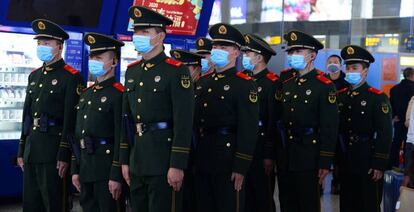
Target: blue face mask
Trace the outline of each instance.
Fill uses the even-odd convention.
[[[251,63],[251,58],[246,56],[243,56],[242,60],[242,64],[245,69],[251,71],[254,69],[255,65]]]
[[[153,39],[149,36],[139,35],[134,35],[133,38],[133,43],[135,47],[135,48],[138,52],[146,54],[147,53],[151,51],[154,47],[155,46],[151,44],[151,39]]]
[[[40,46],[37,46],[37,55],[40,60],[44,62],[50,62],[53,58],[52,47],[42,45],[38,45]]]
[[[91,74],[96,77],[100,77],[104,75],[107,72],[104,69],[104,63],[100,61],[94,60],[89,60],[88,63],[88,67],[90,74]]]
[[[296,70],[303,70],[306,66],[305,57],[302,55],[288,55],[287,57],[288,63],[290,67]]]
[[[228,59],[229,53],[227,51],[219,49],[213,49],[211,52],[211,57],[212,63],[218,67],[218,68],[222,68],[229,64],[229,60]]]
[[[361,73],[357,72],[349,72],[351,73],[346,73],[345,80],[352,85],[356,85],[360,83],[362,79]]]
[[[209,69],[209,61],[207,59],[203,59],[202,57],[201,62],[201,68],[202,74],[206,73]]]

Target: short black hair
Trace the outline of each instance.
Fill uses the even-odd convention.
[[[342,59],[339,55],[335,54],[333,54],[329,56],[327,60],[329,60],[329,59],[334,57],[338,58],[341,64],[342,64]]]
[[[414,74],[414,69],[412,67],[408,67],[404,69],[403,70],[403,75],[405,79],[406,79],[413,76]]]

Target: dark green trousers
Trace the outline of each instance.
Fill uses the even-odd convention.
[[[274,172],[268,176],[266,175],[263,167],[263,163],[262,162],[257,164],[252,165],[249,171],[246,176],[245,180],[246,190],[246,205],[245,212],[275,212],[275,204],[273,198],[274,191],[275,185],[275,177]]]
[[[113,199],[108,186],[108,180],[104,180],[102,181],[82,183],[81,182],[80,204],[82,207],[83,211],[92,212],[111,212],[120,211],[119,204]]]
[[[287,188],[287,203],[285,211],[290,212],[320,212],[321,208],[320,203],[320,189],[318,181],[319,181],[316,170],[312,171],[288,171],[286,176]]]
[[[382,200],[383,186],[383,178],[375,183],[372,179],[372,174],[368,175],[366,171],[366,173],[361,173],[359,174],[346,172],[341,185],[340,196],[340,212],[381,212],[380,205]]]
[[[245,198],[245,191],[244,184],[241,191],[237,192],[234,188],[234,183],[231,179],[231,174],[212,174],[196,173],[195,179],[196,185],[197,208],[197,212],[244,212],[244,208],[245,204],[244,200]]]
[[[40,164],[26,163],[24,167],[23,178],[23,212],[65,212],[69,211],[68,195],[69,189],[69,174],[63,180],[58,176],[58,172],[56,168],[56,163],[42,163]]]
[[[132,211],[141,212],[182,212],[182,191],[177,192],[176,193],[168,183],[166,174],[159,176],[147,176],[139,177],[133,176],[131,180],[131,185],[130,192]]]

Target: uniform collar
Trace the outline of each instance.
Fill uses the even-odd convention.
[[[367,82],[364,82],[364,83],[354,90],[352,90],[352,86],[350,90],[349,88],[348,94],[352,96],[356,96],[368,90],[369,86],[368,86]]]
[[[112,77],[107,79],[101,82],[97,83],[95,83],[93,87],[98,90],[102,89],[106,87],[108,87],[114,85],[112,84],[116,82],[115,76]]]
[[[309,80],[311,78],[315,78],[318,73],[317,72],[316,68],[314,68],[314,69],[304,75],[300,75],[297,71],[296,73],[297,73],[296,77],[297,76],[296,80],[297,82],[302,84]]]
[[[260,79],[266,77],[266,76],[269,72],[267,68],[264,69],[258,73],[254,75],[252,75],[253,78],[257,80],[258,79]]]
[[[145,70],[149,70],[153,68],[160,63],[166,59],[167,57],[164,52],[161,52],[161,53],[147,61],[144,58],[141,62],[141,68],[143,68]]]
[[[219,79],[231,76],[236,74],[237,72],[237,70],[235,66],[233,67],[232,67],[226,70],[219,73],[216,73],[212,74],[213,79],[214,78],[218,78]]]
[[[43,67],[46,71],[50,71],[63,67],[65,65],[66,65],[62,57],[61,59],[48,65],[47,66],[45,62],[43,65]]]

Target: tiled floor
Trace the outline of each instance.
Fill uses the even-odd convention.
[[[322,206],[322,212],[338,212],[339,210],[339,196],[335,195],[330,195],[330,188],[331,176],[329,175],[326,180],[325,182],[325,186],[324,193],[321,198]],[[18,212],[22,211],[21,208],[21,203],[22,202],[17,199],[0,199],[0,212]],[[76,200],[74,203],[74,207],[72,211],[75,212],[81,212],[82,210],[80,209],[79,202]],[[275,198],[276,204],[278,204],[277,198],[277,187],[276,189]]]

